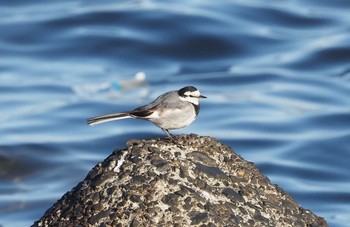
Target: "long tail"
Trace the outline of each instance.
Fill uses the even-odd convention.
[[[131,118],[132,117],[128,114],[130,113],[114,113],[116,114],[111,114],[99,116],[87,119],[87,123],[90,125],[94,125],[110,121],[118,120],[127,118]]]

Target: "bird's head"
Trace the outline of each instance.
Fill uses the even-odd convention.
[[[186,87],[179,89],[178,92],[179,95],[181,100],[187,101],[195,105],[199,105],[199,99],[203,98],[207,98],[207,97],[200,94],[200,91],[196,88],[192,86],[186,86]]]

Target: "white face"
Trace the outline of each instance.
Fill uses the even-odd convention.
[[[199,105],[200,92],[197,90],[195,91],[188,91],[184,93],[185,97],[181,97],[180,95],[180,99],[185,100],[183,101],[187,101],[196,105]]]

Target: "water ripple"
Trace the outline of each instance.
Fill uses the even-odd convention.
[[[260,169],[295,198],[304,207],[326,218],[330,226],[345,226],[349,221],[349,167],[348,163],[350,134],[350,102],[348,97],[350,93],[349,1],[289,1],[267,1],[220,0],[214,4],[209,1],[190,1],[166,2],[150,0],[134,1],[69,1],[51,2],[20,1],[1,3],[0,12],[0,90],[1,135],[0,152],[0,226],[28,226],[65,192],[77,184],[97,162],[103,160],[114,148],[123,148],[125,141],[163,136],[162,131],[146,121],[127,120],[94,127],[86,126],[86,118],[96,115],[131,109],[153,100],[161,93],[188,85],[195,85],[209,98],[203,102],[198,119],[190,126],[173,133],[196,133],[215,137],[232,147],[245,158],[256,163]],[[135,83],[135,72],[146,72],[146,81],[141,84]]]

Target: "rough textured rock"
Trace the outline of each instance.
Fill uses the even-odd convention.
[[[183,135],[175,137],[175,142],[164,140],[132,140],[127,142],[127,149],[116,151],[105,160],[94,167],[89,173],[85,179],[53,205],[34,226],[185,226],[193,225],[200,226],[328,226],[324,219],[299,206],[293,198],[277,186],[270,183],[269,179],[265,176],[251,163],[244,160],[225,145],[210,137],[201,137],[194,135]]]

